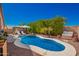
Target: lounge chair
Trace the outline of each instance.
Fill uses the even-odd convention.
[[[62,38],[67,39],[72,39],[74,33],[72,32],[64,31],[62,35]]]
[[[21,30],[22,35],[24,35],[26,34],[22,31]]]
[[[15,32],[19,35],[21,35],[21,33],[19,31]]]

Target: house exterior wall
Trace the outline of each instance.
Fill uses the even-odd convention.
[[[1,43],[4,43],[1,45],[0,43],[1,47],[0,48],[2,49],[1,54],[4,56],[8,55],[7,54],[7,42],[6,41]],[[4,30],[4,23],[2,11],[1,2],[0,4],[0,30]]]
[[[77,31],[78,35],[78,39],[79,37],[79,26]]]
[[[7,48],[7,42],[6,40],[3,46],[3,56],[7,56],[8,55]]]
[[[2,12],[1,3],[0,6],[0,30],[3,29],[4,29],[4,24]]]

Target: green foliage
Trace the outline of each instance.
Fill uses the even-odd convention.
[[[53,19],[53,30],[52,34],[55,35],[62,34],[64,25],[64,20],[66,20],[62,17],[57,17]]]
[[[54,17],[56,18],[49,19],[41,20],[28,24],[30,27],[29,31],[32,33],[46,34],[57,35],[62,34],[64,25],[64,22],[65,18],[61,17]]]
[[[7,35],[8,37],[7,32],[3,32],[2,36],[1,34],[0,36],[0,40],[6,40]]]

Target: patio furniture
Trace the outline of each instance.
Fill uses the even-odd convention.
[[[73,37],[73,35],[74,33],[70,31],[68,32],[69,31],[64,31],[62,35],[62,38],[67,39],[72,39]]]
[[[19,35],[21,35],[21,33],[19,31],[15,32]]]
[[[26,34],[22,31],[21,30],[22,35],[24,35]]]

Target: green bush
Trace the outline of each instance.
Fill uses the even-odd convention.
[[[49,19],[41,20],[28,24],[30,27],[29,31],[32,33],[38,33],[43,34],[41,33],[46,34],[55,35],[59,35],[60,34],[61,35],[63,31],[64,23],[65,18],[61,17],[57,17]]]
[[[0,35],[0,40],[4,40],[5,41],[8,35],[7,36],[7,32],[3,32],[3,35]]]

